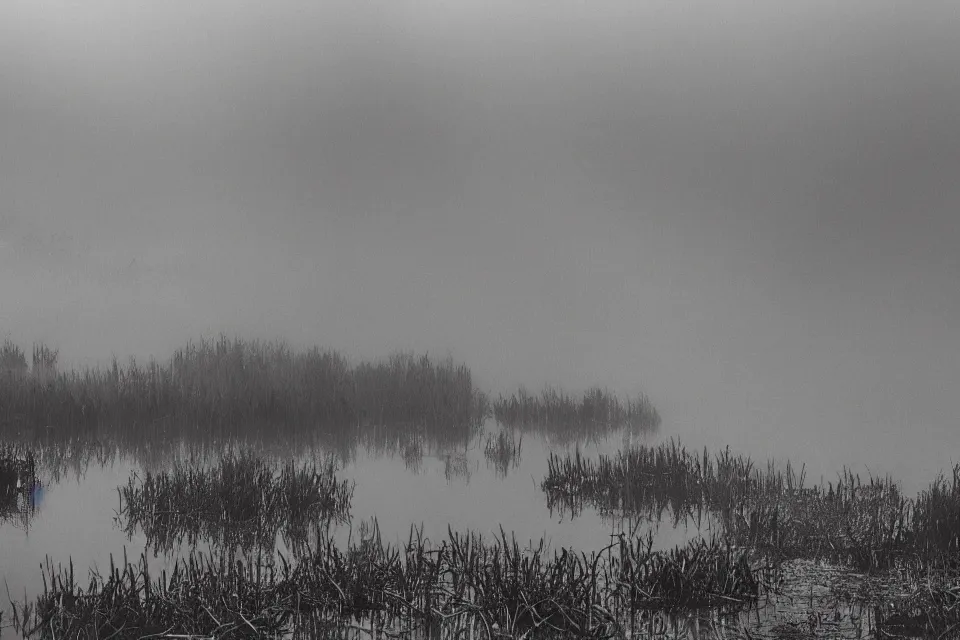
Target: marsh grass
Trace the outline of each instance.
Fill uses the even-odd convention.
[[[172,471],[145,475],[142,479],[134,473],[126,486],[117,488],[121,504],[117,515],[129,536],[140,529],[153,549],[169,551],[185,541],[194,547],[201,539],[225,546],[247,549],[257,546],[272,549],[279,532],[295,543],[304,541],[311,528],[333,521],[347,521],[353,489],[353,482],[338,480],[334,463],[296,466],[290,461],[277,470],[265,461],[246,453],[228,453],[216,466],[207,467],[194,463],[177,462]]]
[[[506,430],[500,430],[496,436],[487,435],[484,445],[484,455],[489,465],[492,465],[500,476],[506,476],[510,469],[519,467],[523,437],[515,438],[514,434]]]
[[[757,467],[748,457],[733,455],[728,449],[716,455],[692,453],[675,441],[653,447],[639,446],[590,460],[577,451],[564,455],[550,454],[547,474],[541,484],[551,508],[565,508],[575,515],[588,503],[604,513],[637,514],[658,522],[669,512],[675,524],[708,516],[720,523],[736,543],[787,558],[822,558],[847,564],[868,572],[888,568],[900,559],[917,556],[927,562],[959,569],[960,533],[960,466],[954,469],[951,482],[941,477],[913,500],[904,496],[898,483],[888,477],[863,479],[849,470],[843,470],[834,481],[806,487],[803,467],[798,473],[792,465]]]
[[[875,608],[875,616],[878,635],[882,637],[919,637],[951,638],[960,635],[960,584],[955,575],[948,579],[928,580],[915,586],[913,590],[905,596],[879,604]]]
[[[791,557],[823,558],[844,563],[863,571],[874,571],[891,567],[897,559],[918,551],[912,529],[913,502],[903,496],[898,485],[890,478],[870,478],[865,482],[847,469],[838,476],[837,481],[792,492],[769,493],[752,498],[737,507],[727,521],[729,532],[743,543]]]
[[[517,392],[508,397],[501,396],[492,404],[493,414],[497,422],[509,427],[527,429],[568,440],[611,432],[618,429],[629,428],[644,432],[656,431],[662,419],[648,397],[641,395],[623,400],[601,388],[591,388],[578,398],[558,389],[547,388],[538,396],[529,393],[523,386]]]
[[[8,379],[21,377],[27,374],[28,366],[26,358],[23,350],[9,339],[5,339],[2,345],[0,345],[0,376],[4,377]]]
[[[37,463],[35,455],[31,449],[16,444],[0,442],[0,495],[18,490],[37,478]]]
[[[803,470],[798,475],[789,464],[783,473],[769,466],[765,469],[757,468],[749,458],[731,454],[729,448],[713,456],[705,449],[699,454],[688,450],[676,440],[655,446],[639,445],[619,451],[614,456],[602,455],[595,459],[583,456],[578,446],[572,453],[561,455],[551,452],[548,459],[548,472],[541,485],[552,505],[565,504],[576,514],[586,501],[604,512],[626,512],[645,515],[653,520],[660,520],[668,510],[678,522],[699,515],[703,510],[728,511],[749,498],[801,491],[804,478]]]
[[[937,555],[943,565],[951,571],[960,573],[960,464],[954,466],[949,482],[942,474],[925,490],[920,493],[912,505],[910,529],[913,544],[923,556]]]
[[[37,460],[32,450],[15,444],[0,443],[0,523],[12,522],[26,529],[36,510],[35,491],[40,485]]]
[[[34,368],[27,372],[22,352],[10,343],[0,350],[0,404],[4,409],[0,427],[8,431],[37,433],[49,427],[80,433],[106,426],[120,430],[169,435],[171,430],[200,429],[236,433],[250,427],[273,426],[333,431],[382,425],[416,425],[435,430],[467,430],[479,427],[488,411],[486,396],[474,387],[469,369],[448,359],[435,362],[425,355],[396,354],[383,361],[351,364],[337,352],[316,349],[294,351],[284,343],[221,339],[188,344],[165,363],[130,361],[124,365],[114,359],[110,366],[57,372],[55,353],[43,345],[36,346]]]
[[[121,633],[134,637],[155,633],[217,637],[251,637],[333,625],[404,637],[417,632],[432,637],[598,637],[624,631],[644,608],[685,607],[707,604],[743,605],[757,599],[765,569],[753,568],[746,555],[713,541],[665,552],[653,552],[651,540],[616,538],[603,550],[588,554],[565,549],[550,552],[544,540],[524,546],[503,532],[489,540],[476,533],[448,533],[447,538],[434,545],[413,527],[405,545],[384,544],[375,523],[341,549],[328,537],[320,540],[308,555],[292,562],[266,554],[243,562],[197,553],[177,561],[171,571],[151,576],[146,559],[111,566],[105,576],[92,571],[85,586],[77,581],[72,566],[53,568],[49,561],[44,571],[44,591],[33,602],[14,603],[16,629],[45,637],[105,637]]]

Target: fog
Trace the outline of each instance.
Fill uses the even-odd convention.
[[[305,2],[94,0],[75,2],[12,0],[0,7],[0,337],[58,346],[65,363],[86,364],[116,356],[164,357],[188,340],[222,333],[334,347],[358,358],[411,349],[465,360],[490,392],[557,383],[575,389],[596,383],[624,393],[644,389],[664,414],[663,432],[692,443],[805,460],[813,473],[832,473],[841,464],[924,482],[960,457],[960,180],[960,10],[954,2],[822,1],[790,3],[626,1]]]

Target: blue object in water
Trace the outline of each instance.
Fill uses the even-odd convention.
[[[34,507],[39,507],[43,499],[44,495],[44,489],[40,483],[34,483],[31,490],[31,500]]]

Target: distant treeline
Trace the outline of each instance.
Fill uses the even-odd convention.
[[[26,353],[8,339],[0,349],[0,430],[29,433],[50,428],[67,432],[109,426],[123,429],[174,428],[179,432],[196,427],[228,432],[267,425],[341,433],[350,428],[409,427],[431,432],[472,431],[492,415],[506,424],[536,423],[563,426],[572,420],[590,425],[639,422],[647,426],[659,424],[659,415],[644,395],[622,402],[607,392],[595,388],[576,401],[561,391],[544,392],[540,397],[529,396],[524,390],[491,406],[487,394],[475,387],[470,368],[449,358],[439,360],[400,352],[380,361],[353,363],[335,350],[294,350],[283,342],[221,338],[201,341],[179,348],[167,362],[129,360],[124,364],[114,358],[109,365],[59,371],[57,351],[43,344],[34,346],[30,365]]]

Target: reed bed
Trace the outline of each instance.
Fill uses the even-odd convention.
[[[547,388],[538,396],[529,393],[523,386],[518,391],[509,397],[500,396],[493,404],[493,414],[497,421],[505,426],[548,431],[561,436],[566,433],[572,437],[585,434],[606,432],[626,427],[647,431],[654,431],[659,427],[661,420],[659,413],[647,397],[643,394],[624,400],[601,388],[591,388],[578,398],[557,389]]]
[[[960,572],[960,464],[954,466],[949,482],[942,474],[913,501],[910,528],[913,546],[924,556],[937,556],[941,562],[949,571]]]
[[[395,636],[421,633],[435,637],[455,631],[458,637],[601,637],[625,631],[643,608],[688,607],[710,604],[742,605],[756,600],[769,567],[754,568],[746,555],[712,541],[664,552],[652,551],[650,539],[616,538],[601,551],[588,554],[566,549],[550,552],[543,540],[524,548],[502,531],[490,541],[475,533],[448,532],[447,538],[434,545],[413,528],[405,545],[384,544],[375,524],[342,549],[328,537],[295,563],[265,553],[244,562],[196,553],[177,561],[171,570],[152,576],[145,558],[112,566],[104,576],[92,571],[85,586],[77,581],[72,566],[55,568],[48,562],[44,572],[44,591],[33,601],[14,604],[14,623],[19,631],[44,637],[138,637],[149,634],[186,637],[257,637],[333,625]]]
[[[874,615],[879,637],[916,637],[953,638],[960,635],[960,581],[954,576],[948,579],[929,580],[924,583],[918,583],[912,591],[905,596],[876,605]]]
[[[798,474],[789,463],[785,471],[779,471],[769,464],[765,469],[756,467],[749,458],[732,454],[729,449],[713,456],[705,449],[699,454],[688,450],[676,440],[655,446],[638,445],[618,452],[612,456],[602,455],[595,459],[584,457],[578,448],[571,454],[559,455],[552,452],[548,459],[548,473],[540,485],[552,503],[567,503],[575,513],[585,500],[605,512],[622,511],[645,514],[658,521],[668,509],[680,520],[706,509],[725,511],[759,496],[802,493],[804,478],[803,469]]]
[[[725,520],[729,532],[742,543],[790,557],[822,558],[844,563],[863,571],[873,571],[889,568],[899,559],[918,553],[912,528],[914,503],[903,496],[898,485],[891,478],[870,478],[865,482],[847,469],[838,476],[837,481],[791,493],[767,493],[738,506]]]
[[[338,480],[332,460],[320,466],[305,464],[299,467],[290,462],[276,470],[268,463],[247,453],[237,455],[229,453],[213,468],[178,462],[170,472],[148,473],[141,479],[134,473],[126,486],[117,488],[121,504],[117,515],[125,524],[128,536],[140,529],[154,549],[168,551],[185,541],[194,547],[201,538],[224,546],[248,549],[256,546],[273,549],[279,532],[294,543],[303,542],[313,526],[348,519],[353,489],[353,482]]]
[[[511,432],[502,430],[496,436],[488,435],[484,445],[484,455],[489,465],[493,465],[499,475],[506,476],[511,468],[516,468],[520,462],[523,437],[515,438]]]
[[[919,557],[925,562],[960,570],[960,470],[957,466],[950,482],[942,476],[913,500],[904,496],[898,483],[888,477],[863,479],[846,469],[834,481],[806,487],[803,467],[798,473],[789,462],[782,470],[771,463],[759,468],[747,457],[732,455],[728,449],[716,455],[692,453],[675,441],[652,447],[640,445],[596,460],[584,458],[578,450],[564,456],[550,454],[547,474],[541,484],[551,508],[565,508],[576,514],[588,503],[604,513],[638,514],[659,522],[668,511],[676,522],[710,517],[720,524],[735,543],[785,557],[829,559],[869,571],[887,568],[902,558]]]
[[[0,523],[12,522],[26,528],[36,509],[35,498],[35,491],[40,485],[37,461],[32,450],[15,444],[0,443]]]
[[[337,352],[313,348],[299,353],[282,343],[221,339],[188,344],[163,364],[152,360],[142,365],[132,359],[125,365],[114,359],[111,365],[59,373],[56,368],[56,353],[41,345],[37,346],[34,367],[28,370],[15,346],[7,344],[7,367],[0,370],[0,427],[8,431],[37,433],[49,427],[85,433],[102,426],[145,432],[178,429],[218,429],[234,433],[246,427],[281,426],[332,431],[376,425],[420,425],[437,430],[478,428],[489,411],[485,395],[474,387],[470,369],[449,359],[438,361],[401,353],[379,362],[351,364]]]
[[[0,442],[0,496],[17,491],[36,480],[37,476],[37,460],[32,450],[16,444]]]

